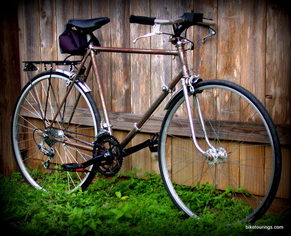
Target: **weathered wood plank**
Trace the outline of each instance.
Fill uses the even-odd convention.
[[[133,169],[134,167],[132,165],[132,160],[130,156],[129,156],[125,158],[124,157],[122,167],[120,171],[123,172],[127,172],[127,173]],[[114,129],[113,134],[118,140],[123,140],[125,137],[127,133],[127,132],[115,130]],[[139,167],[141,167],[140,165]]]
[[[241,28],[240,18],[241,10],[241,5],[242,1],[218,1],[218,16],[219,14],[218,23],[218,32],[217,39],[218,43],[217,54],[217,78],[225,79],[239,84],[241,80],[240,74],[241,70],[240,46],[241,34],[240,30]]]
[[[259,0],[261,1],[242,1],[242,7],[240,19],[241,23],[240,32],[240,62],[241,68],[240,73],[241,79],[240,84],[254,94],[256,94],[256,96],[264,105],[265,101],[265,69],[266,71],[265,58],[266,44],[265,40],[266,36],[266,1]],[[248,115],[248,110],[243,112],[242,116],[245,117]]]
[[[73,6],[73,0],[56,0],[55,7],[56,16],[55,14],[56,22],[56,34],[57,40],[56,38],[57,48],[57,54],[58,52],[57,59],[60,60],[66,59],[64,58],[68,56],[68,54],[62,54],[60,51],[59,45],[59,41],[58,39],[59,35],[63,33],[66,27],[66,25],[69,19],[73,19],[74,18],[73,14],[73,10],[68,11],[68,6]]]
[[[281,198],[291,198],[291,174],[290,176],[291,170],[291,149],[289,144],[289,147],[283,147],[281,148],[282,154],[282,170],[281,179],[278,191],[277,192],[276,197]]]
[[[263,145],[255,148],[251,147],[247,144],[240,144],[240,156],[239,163],[240,171],[239,169],[240,177],[240,187],[246,187],[248,191],[254,194],[258,195],[263,196],[267,187],[270,182],[269,178],[264,178],[265,168],[265,163],[266,159],[268,159],[265,155]],[[266,175],[268,177],[271,175]]]
[[[112,85],[114,78],[112,77],[111,58],[112,55],[108,53],[100,53],[96,56],[97,60],[97,63],[100,81],[104,89],[102,90],[108,110],[112,110]],[[92,1],[92,18],[101,17],[110,17],[110,5],[109,7],[110,0],[101,0],[97,1]],[[105,25],[100,29],[94,32],[100,42],[101,46],[110,47],[112,42],[110,41],[111,35],[111,28],[112,22]],[[93,76],[93,96],[99,108],[101,108],[101,104],[96,82],[95,78]]]
[[[207,40],[206,43],[202,44],[201,41],[208,33],[208,29],[199,27],[198,25],[193,27],[194,32],[193,39],[194,37],[195,48],[193,54],[193,68],[197,74],[200,74],[201,78],[205,80],[217,78],[217,58],[221,55],[217,54],[218,46],[218,34],[212,38]],[[194,1],[194,11],[203,13],[204,17],[212,19],[217,23],[218,22],[217,13],[217,0],[200,0],[198,1]],[[206,99],[202,99],[201,104],[200,104],[205,114],[208,114],[208,119],[216,119],[217,111],[216,113],[217,108],[214,106],[210,106],[209,104],[215,104],[215,97],[210,94],[206,93],[202,96]],[[217,30],[218,26],[217,24],[214,28]]]
[[[0,39],[1,42],[0,47],[0,55],[1,59],[0,70],[2,74],[1,79],[0,94],[1,98],[0,105],[0,131],[1,129],[0,138],[0,172],[5,175],[10,175],[16,168],[16,164],[13,157],[11,138],[11,119],[15,103],[17,98],[16,94],[19,93],[21,85],[20,81],[19,48],[17,13],[17,6],[14,2],[10,3],[8,2],[0,11],[0,26],[1,30]]]
[[[41,58],[40,51],[40,20],[39,1],[33,0],[28,2],[24,1],[19,2],[19,13],[20,17],[19,22],[20,32],[19,36],[20,58],[20,62],[26,60],[38,60]],[[24,73],[23,71],[21,74],[21,83],[22,87],[38,72],[36,71],[34,72]],[[20,67],[22,72],[23,65],[21,63]]]
[[[220,140],[245,142],[264,143],[269,138],[265,133],[264,125],[253,123],[222,121],[217,121],[213,120],[205,123],[206,130],[208,131],[208,136],[211,140],[216,138],[216,134],[210,131],[217,126],[220,131]],[[109,115],[114,130],[129,131],[134,127],[134,123],[138,122],[142,117],[142,115],[134,114],[130,113],[110,112]],[[168,131],[169,135],[187,137],[191,136],[188,118],[182,118],[176,117],[171,123],[171,125]],[[146,122],[141,131],[144,133],[159,133],[163,118],[162,116],[153,116]],[[91,116],[84,111],[79,109],[75,113],[78,118],[74,118],[71,122],[85,126],[93,126]],[[291,126],[278,126],[278,131],[280,139],[282,145],[291,145]],[[33,113],[28,111],[28,109],[23,109],[22,115],[32,118],[39,118]],[[203,138],[204,136],[201,130],[199,128],[196,132],[197,138]],[[200,125],[198,120],[194,119],[194,126],[199,127]],[[70,107],[66,107],[67,114],[70,114]],[[47,116],[50,117],[50,110],[47,111]],[[36,108],[37,104],[33,104]],[[68,119],[65,115],[65,120]]]
[[[112,82],[111,86],[112,92],[112,111],[127,112],[131,112],[131,92],[130,63],[130,55],[126,54],[111,54],[111,76]],[[129,43],[130,43],[128,35],[129,35],[129,0],[121,0],[119,1],[110,1],[109,5],[111,22],[110,21],[111,28],[110,35],[111,47],[129,47]]]
[[[196,166],[192,166],[194,161],[190,160],[189,162],[189,156],[182,155],[179,153],[183,152],[183,154],[188,153],[193,153],[193,142],[191,142],[187,139],[173,137],[172,140],[171,147],[172,145],[171,162],[168,164],[171,164],[171,172],[172,182],[173,180],[176,184],[187,185],[193,185],[193,179],[194,175],[198,177],[199,175],[195,170],[196,170],[200,169],[200,165],[198,168],[197,162],[195,162]],[[197,178],[194,179],[197,180]]]
[[[143,114],[150,106],[150,74],[151,70],[150,65],[150,55],[131,54],[130,58],[131,60],[130,66],[131,66],[131,100],[131,113]],[[132,42],[134,38],[149,33],[151,30],[151,26],[149,26],[138,24],[130,24],[130,47],[135,48],[150,48],[150,39],[148,38],[138,40],[135,44]],[[139,175],[144,175],[145,172],[151,171],[151,166],[154,161],[151,160],[151,154],[148,150],[144,149],[137,153],[133,153],[130,157],[132,162],[132,168],[140,168],[143,170],[137,174]],[[146,0],[139,1],[131,0],[130,3],[130,15],[146,16],[150,16],[150,1]],[[144,134],[144,135],[135,138],[131,143],[132,146],[136,145],[144,140],[149,139],[149,135]]]
[[[207,40],[205,44],[201,43],[202,38],[208,34],[208,29],[197,26],[193,26],[194,33],[193,38],[194,36],[195,49],[193,53],[194,54],[193,61],[194,68],[200,76],[204,79],[216,79],[217,63],[217,57],[220,57],[217,54],[217,48],[218,34],[212,38]],[[217,0],[199,0],[194,2],[194,11],[197,12],[203,13],[204,17],[211,19],[217,24]],[[217,29],[217,25],[213,28]]]
[[[91,8],[92,10],[91,1],[92,0],[82,0],[82,2],[78,1],[74,1],[73,6],[73,18],[76,19],[88,19],[92,18],[92,14]],[[89,76],[90,78],[86,81],[88,81],[87,84],[92,88],[93,88],[92,71]],[[74,59],[80,59],[80,56],[75,56]]]
[[[212,127],[219,126],[224,132],[220,134],[221,140],[245,141],[248,142],[257,142],[262,143],[267,137],[261,133],[265,129],[260,125],[252,123],[234,122],[211,121]],[[110,118],[115,129],[124,130],[130,130],[133,128],[133,124],[143,117],[141,115],[126,113],[110,113]],[[175,118],[175,121],[169,132],[178,136],[190,136],[189,124],[188,120],[185,118]],[[142,132],[155,133],[160,131],[161,123],[164,117],[160,116],[153,116],[147,121],[142,129]],[[286,145],[290,145],[291,143],[290,126],[278,126],[278,131],[281,143],[281,144]],[[198,126],[199,124],[197,120],[195,120],[194,125]],[[198,137],[203,137],[203,134],[198,132]],[[209,122],[206,126],[206,129],[210,129]],[[211,138],[216,138],[209,133]]]
[[[218,1],[218,16],[219,14],[218,23],[218,34],[217,41],[218,39],[217,54],[217,78],[224,79],[240,84],[241,80],[241,57],[240,44],[241,37],[240,28],[242,27],[240,19],[241,17],[241,7],[242,1]],[[238,112],[229,113],[225,113],[216,107],[216,119],[226,120],[240,121],[240,116],[239,107],[236,107]],[[227,91],[219,95],[218,101],[216,102],[222,106],[226,103],[230,101],[227,99],[231,93]],[[237,100],[240,98],[235,98],[232,102],[238,106],[241,103]]]
[[[151,78],[150,82],[151,86],[151,91],[150,95],[151,103],[153,103],[160,93],[162,87],[164,83],[168,83],[171,78],[172,73],[171,68],[172,62],[171,57],[167,56],[159,55],[152,55],[151,58]],[[166,0],[162,0],[160,1],[150,1],[150,7],[151,17],[170,19],[172,16],[173,0],[170,1]],[[164,35],[160,35],[162,36],[157,36],[151,37],[151,49],[171,49],[171,45],[168,41],[168,36]],[[172,29],[168,26],[162,26],[160,30],[168,31]],[[163,111],[160,107],[155,114],[162,115]]]
[[[151,72],[150,63],[150,55],[131,54],[131,79],[132,77],[131,88],[132,93],[131,100],[131,109],[132,113],[142,114],[149,108],[150,104],[150,70]],[[132,42],[134,38],[147,34],[151,31],[151,26],[149,26],[138,24],[130,24],[130,46],[133,48],[150,48],[150,39],[148,38],[138,40],[135,44]],[[130,14],[134,15],[143,16],[150,16],[150,8],[148,0],[138,1],[130,1]]]
[[[231,185],[234,189],[238,189],[240,186],[240,167],[239,163],[240,155],[239,150],[237,147],[239,146],[238,142],[235,143],[221,142],[221,146],[225,146],[230,153],[231,151],[231,155],[229,155],[228,160],[227,162],[217,165],[216,166],[216,175],[215,173],[216,185],[217,185],[219,189],[225,189]]]
[[[24,35],[26,34],[25,27],[25,20],[26,14],[24,8],[23,1],[19,1],[18,6],[18,24],[19,30],[18,34],[19,40],[19,50],[20,72],[20,76],[21,88],[24,87],[25,84],[27,80],[27,72],[26,74],[23,70],[23,66],[21,62],[21,61],[27,59],[25,58],[26,56],[27,46],[25,40],[24,40],[26,36]]]
[[[266,54],[266,106],[275,122],[275,123],[286,124],[291,124],[291,78],[291,30],[291,25],[290,23],[291,19],[290,12],[288,12],[289,7],[284,5],[284,1],[268,1],[267,12]]]
[[[57,60],[57,39],[56,30],[55,5],[55,1],[51,1],[41,0],[40,3],[40,40],[41,38],[40,47],[40,55],[41,60]]]

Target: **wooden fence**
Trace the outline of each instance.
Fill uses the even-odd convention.
[[[17,26],[18,28],[17,13],[17,5],[9,3],[5,8],[0,8],[0,27],[2,30],[0,36],[0,59],[1,57],[0,70],[2,73],[0,91],[0,172],[6,175],[10,174],[16,167],[13,155],[12,154],[12,146],[10,142],[10,117],[12,116],[13,108],[17,99],[16,93],[20,93],[20,73],[19,56],[18,43],[19,45]]]
[[[283,168],[282,179],[277,197],[290,198],[291,194],[291,149],[290,145],[291,109],[291,30],[290,17],[288,10],[284,4],[276,1],[261,0],[257,1],[187,0],[85,0],[81,1],[73,0],[39,0],[29,1],[25,0],[18,3],[19,44],[20,60],[62,60],[66,55],[59,54],[58,37],[63,31],[66,23],[71,18],[85,19],[106,16],[112,21],[97,31],[97,36],[103,46],[154,48],[171,48],[167,36],[157,36],[141,40],[133,45],[132,40],[151,31],[151,27],[137,24],[129,24],[128,18],[131,14],[165,18],[171,18],[179,16],[188,11],[203,12],[205,17],[212,18],[217,24],[218,35],[203,45],[197,44],[196,49],[189,57],[190,64],[205,79],[221,78],[241,84],[255,94],[267,108],[276,124],[280,125],[280,135],[283,142],[282,148],[283,156]],[[106,99],[114,124],[118,124],[121,129],[115,131],[115,135],[121,138],[126,134],[123,130],[130,129],[128,121],[134,120],[148,108],[158,95],[164,82],[168,81],[176,74],[177,65],[175,60],[168,56],[158,56],[102,53],[99,58],[100,73]],[[123,169],[142,168],[142,174],[146,171],[158,171],[157,162],[157,155],[150,153],[147,149],[139,152],[126,159]],[[148,127],[147,132],[137,137],[131,144],[135,144],[151,136],[150,133],[159,131],[158,125],[159,117],[165,113],[161,107],[155,114],[156,119]],[[195,42],[207,34],[207,30],[192,26],[188,34]],[[30,75],[21,72],[21,82],[23,86]],[[90,86],[94,92],[95,83],[90,81]]]

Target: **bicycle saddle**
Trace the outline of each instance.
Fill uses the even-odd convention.
[[[73,26],[80,29],[92,32],[97,29],[101,28],[101,27],[111,21],[110,20],[108,17],[99,17],[101,18],[88,19],[80,20],[72,19],[68,21],[68,25]]]

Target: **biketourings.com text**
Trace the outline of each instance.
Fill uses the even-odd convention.
[[[283,225],[279,226],[275,226],[259,225],[247,225],[246,224],[245,229],[256,229],[269,230],[282,229],[280,230],[284,229],[284,226]]]

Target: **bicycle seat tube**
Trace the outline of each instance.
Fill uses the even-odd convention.
[[[110,123],[108,114],[106,106],[104,97],[100,80],[100,77],[98,71],[96,55],[96,52],[92,49],[93,47],[92,42],[89,47],[91,58],[91,59],[93,66],[93,72],[96,80],[99,93],[100,100],[104,115],[105,121],[106,122],[102,124],[103,127],[101,128],[106,129],[112,136],[112,126]]]

